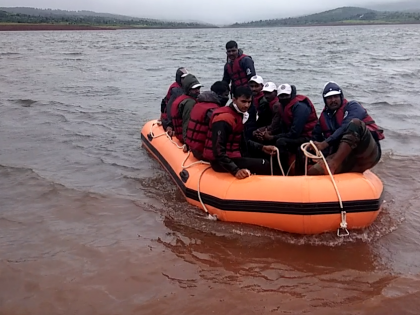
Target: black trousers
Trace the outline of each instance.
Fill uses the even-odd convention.
[[[290,166],[289,163],[289,154],[296,154],[295,167],[295,175],[305,175],[305,170],[304,155],[300,148],[301,145],[309,141],[309,138],[305,137],[301,137],[296,139],[284,138],[277,138],[275,145],[279,150],[280,156],[280,160],[285,173],[286,173]]]
[[[236,158],[231,160],[241,169],[248,169],[252,174],[261,175],[271,175],[271,170],[270,161],[266,159],[262,158],[240,157],[242,158]],[[276,157],[273,156],[273,171],[274,175],[281,175],[281,172],[277,162]],[[214,171],[219,172],[228,172],[214,160],[211,164]]]

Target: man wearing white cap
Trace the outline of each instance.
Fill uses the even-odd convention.
[[[347,101],[344,97],[342,90],[335,82],[326,82],[322,95],[324,100],[325,106],[320,116],[320,119],[313,132],[313,138],[318,149],[322,151],[327,157],[327,163],[332,173],[358,172],[362,173],[366,170],[371,168],[377,164],[381,157],[381,149],[379,141],[384,139],[383,132],[363,107],[357,101]],[[318,162],[308,171],[308,175],[319,175],[328,174],[324,163]]]
[[[268,106],[262,107],[261,105],[258,109],[258,113],[259,117],[257,121],[257,125],[260,129],[260,127],[267,127],[271,124],[274,114],[274,112],[279,110],[278,108],[280,105],[279,100],[277,94],[277,85],[273,82],[266,82],[263,88],[264,97],[267,102]]]
[[[295,175],[299,175],[304,174],[304,167],[300,150],[300,145],[310,140],[314,127],[318,120],[315,108],[310,99],[303,95],[298,95],[294,85],[286,84],[281,84],[277,90],[279,102],[278,110],[270,126],[264,135],[264,139],[271,142],[275,142],[276,147],[279,149],[281,162],[284,169],[289,169],[289,164],[290,154],[296,154]]]
[[[249,119],[245,125],[245,137],[247,140],[251,140],[253,136],[253,132],[260,126],[258,126],[259,114],[259,110],[263,109],[268,107],[268,103],[264,96],[263,89],[264,85],[264,81],[262,77],[258,75],[254,75],[249,81],[249,86],[253,94],[252,99],[252,103],[248,111],[249,115]]]

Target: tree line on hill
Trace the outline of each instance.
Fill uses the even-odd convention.
[[[420,23],[420,12],[384,12],[356,7],[343,7],[315,14],[292,18],[275,19],[254,21],[242,23],[236,23],[230,26],[233,27],[263,27],[288,26],[323,25],[345,23],[349,24],[388,23]]]
[[[213,27],[215,26],[193,22],[180,22],[164,21],[149,19],[136,18],[132,17],[87,11],[71,11],[46,9],[24,8],[0,8],[0,23],[20,23],[43,24],[58,24],[77,25],[81,24],[85,25],[104,26],[140,27],[173,28],[184,28]]]

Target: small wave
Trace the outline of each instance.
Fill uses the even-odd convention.
[[[93,87],[95,86],[66,86],[68,87],[64,87],[62,91],[73,95],[76,93],[77,95],[90,97],[105,96],[114,96],[120,94],[121,92],[120,88],[113,86]]]
[[[64,58],[65,61],[82,61],[85,59],[79,58]]]
[[[83,53],[79,52],[65,52],[62,54],[66,55],[70,55],[74,56],[83,55]]]
[[[388,62],[405,61],[410,61],[413,59],[410,57],[381,57],[378,56],[374,57],[370,57],[370,59],[376,61],[376,60],[381,61]]]
[[[30,107],[34,104],[38,102],[37,101],[30,99],[19,99],[15,100],[8,100],[11,102],[19,105],[23,107]]]
[[[20,53],[10,52],[2,52],[4,53],[0,53],[0,56],[5,56],[16,55],[20,55]]]

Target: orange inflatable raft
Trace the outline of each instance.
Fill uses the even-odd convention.
[[[245,179],[239,180],[228,173],[218,173],[213,171],[208,164],[202,164],[190,154],[183,152],[181,145],[175,137],[171,139],[166,135],[162,127],[155,120],[147,122],[142,129],[141,134],[143,145],[161,164],[169,173],[189,203],[202,209],[219,220],[257,225],[297,234],[317,234],[325,232],[337,231],[338,235],[347,235],[349,229],[361,229],[369,226],[377,218],[382,206],[383,183],[373,172],[337,174],[333,176],[336,185],[336,189],[329,175],[321,176],[265,176],[253,175]],[[340,205],[337,189],[341,197]]]

